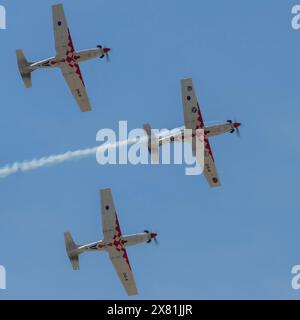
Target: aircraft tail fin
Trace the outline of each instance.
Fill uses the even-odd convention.
[[[74,270],[78,270],[80,269],[79,258],[79,252],[77,251],[78,247],[75,243],[72,237],[71,233],[67,232],[64,235],[66,248],[68,256],[72,265],[73,269]]]
[[[31,63],[28,62],[22,50],[18,49],[16,52],[17,60],[20,73],[24,82],[26,88],[32,88],[31,73],[34,70],[31,70],[30,65]]]

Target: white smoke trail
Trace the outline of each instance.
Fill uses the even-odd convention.
[[[137,139],[133,139],[131,140],[127,140],[119,142],[112,144],[107,144],[97,147],[93,148],[89,148],[75,151],[70,151],[63,154],[53,155],[48,157],[44,157],[39,159],[34,159],[30,161],[16,162],[12,164],[7,165],[1,168],[0,169],[0,178],[5,178],[19,172],[26,172],[35,170],[40,168],[52,166],[65,162],[88,157],[96,155],[97,152],[105,152],[110,149],[116,149],[122,146],[130,145],[137,142]]]

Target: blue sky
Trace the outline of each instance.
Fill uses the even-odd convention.
[[[26,91],[18,72],[14,50],[22,48],[29,60],[38,60],[54,55],[51,9],[52,1],[32,1],[0,0],[0,4],[6,5],[8,29],[0,32],[1,44],[1,70],[0,165],[97,145],[96,132],[103,128],[117,129],[119,120],[128,120],[130,128],[138,128],[148,121],[156,128],[182,126],[183,120],[180,91],[180,78],[193,77],[202,112],[206,121],[236,118],[243,123],[241,140],[230,134],[210,139],[223,187],[211,190],[203,177],[186,177],[183,166],[99,166],[93,157],[0,180],[0,263],[7,268],[7,291],[0,291],[0,299],[127,299],[126,295],[105,253],[82,255],[80,273],[73,272],[65,253],[63,232],[69,230],[79,244],[102,239],[99,200],[99,189],[107,187],[112,188],[123,233],[130,234],[149,229],[159,232],[160,246],[142,245],[128,249],[140,295],[138,299],[300,299],[300,291],[291,290],[291,266],[300,264],[299,167],[300,104],[299,75],[300,32],[291,28],[291,9],[295,2],[274,0],[243,2],[236,0],[220,1],[155,1],[151,0],[107,1],[63,1],[75,45],[78,50],[104,44],[113,48],[111,64],[97,59],[81,65],[93,108],[90,114],[80,113],[58,70],[40,71],[33,74],[33,88]]]

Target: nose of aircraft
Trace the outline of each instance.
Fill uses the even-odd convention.
[[[151,233],[150,235],[151,239],[155,239],[157,237],[157,233]]]
[[[111,48],[104,48],[103,51],[105,54],[109,53],[111,50]]]
[[[241,123],[237,122],[236,122],[232,125],[236,128],[239,128],[241,125]]]

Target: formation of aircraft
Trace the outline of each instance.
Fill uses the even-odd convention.
[[[133,275],[127,252],[126,247],[140,244],[145,242],[150,243],[154,240],[156,241],[157,234],[146,231],[142,233],[131,235],[122,235],[120,226],[113,199],[111,189],[103,189],[101,192],[102,223],[104,239],[87,245],[76,245],[69,231],[65,233],[65,241],[67,253],[69,257],[74,270],[79,270],[79,255],[85,252],[100,251],[106,251],[128,295],[135,295],[138,293],[135,281]]]
[[[195,141],[197,138],[196,130],[200,129],[204,129],[204,165],[203,172],[208,182],[211,187],[217,187],[221,186],[219,176],[216,167],[214,158],[210,144],[209,139],[211,137],[223,134],[230,132],[231,133],[237,132],[239,136],[240,123],[230,120],[225,121],[222,123],[210,125],[204,122],[196,95],[192,80],[191,78],[181,80],[182,95],[182,99],[184,115],[185,128],[184,127],[176,132],[172,131],[170,135],[155,136],[149,124],[144,124],[144,129],[148,136],[148,148],[150,153],[159,151],[152,142],[155,139],[160,147],[168,143],[173,143],[184,140],[186,138],[185,133],[185,129],[191,129],[192,137],[186,141],[191,143],[193,149],[193,153],[196,159],[198,155],[195,149],[196,145]]]
[[[35,63],[28,62],[22,50],[18,49],[16,53],[19,70],[26,88],[32,87],[31,73],[37,69],[60,68],[67,83],[82,112],[90,111],[91,107],[80,68],[78,63],[99,57],[102,59],[109,56],[110,48],[99,46],[95,48],[81,51],[76,51],[74,47],[62,4],[52,6],[56,56]],[[104,239],[87,245],[76,245],[70,232],[65,233],[65,243],[68,256],[74,270],[79,270],[79,256],[86,252],[99,251],[106,251],[128,295],[137,295],[137,290],[126,248],[135,245],[147,242],[157,241],[157,234],[147,231],[137,234],[123,236],[121,230],[110,189],[103,189],[101,193],[102,222]],[[229,132],[239,132],[240,123],[230,120],[212,125],[204,123],[193,85],[192,79],[183,79],[181,85],[185,127],[176,132],[172,132],[169,136],[154,136],[150,124],[145,124],[144,128],[148,136],[148,144],[149,152],[153,153],[152,142],[154,137],[158,140],[158,145],[161,146],[167,143],[174,143],[185,139],[185,129],[192,129],[192,134],[188,141],[192,146],[193,153],[197,156],[196,149],[197,130],[201,128],[204,132],[204,174],[211,187],[217,187],[221,185],[211,148],[209,138]]]
[[[91,105],[87,93],[84,80],[80,68],[79,63],[99,57],[101,58],[108,57],[108,53],[112,50],[109,48],[103,47],[99,45],[95,48],[86,50],[78,51],[75,50],[62,3],[52,7],[53,19],[53,25],[55,38],[56,56],[40,61],[32,63],[28,62],[22,50],[18,49],[16,52],[19,70],[24,82],[26,88],[32,87],[31,73],[36,70],[50,68],[60,68],[67,83],[82,112],[86,112],[91,111]]]

